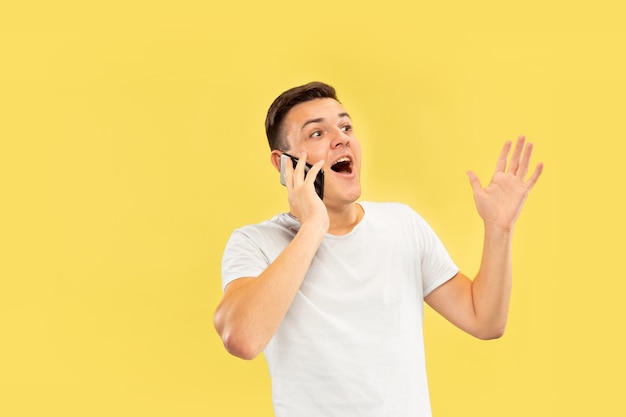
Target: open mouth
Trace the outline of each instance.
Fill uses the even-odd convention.
[[[345,173],[349,174],[352,173],[352,167],[350,158],[346,157],[343,157],[336,161],[331,167],[332,170],[339,173]]]

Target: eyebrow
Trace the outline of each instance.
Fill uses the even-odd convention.
[[[310,119],[304,122],[304,123],[301,127],[301,129],[303,129],[308,125],[314,123],[318,123],[323,121],[325,119],[323,118],[316,118],[314,119]],[[340,119],[344,117],[346,117],[350,118],[349,114],[347,112],[343,112],[338,114],[338,118]]]

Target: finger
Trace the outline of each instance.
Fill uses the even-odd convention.
[[[529,179],[526,184],[527,190],[531,190],[539,178],[541,174],[543,171],[543,163],[539,163],[535,169],[533,173]]]
[[[524,180],[528,172],[529,167],[533,149],[533,143],[528,142],[525,147],[521,162],[519,167],[516,173],[522,180]]]
[[[467,173],[466,173],[468,177],[474,193],[476,193],[483,190],[483,188],[480,180],[476,174],[472,171],[467,171]]]
[[[299,156],[299,158],[296,166],[294,172],[294,186],[296,185],[300,185],[304,182],[305,174],[305,172],[304,174],[306,162],[307,154],[306,152],[302,152]]]
[[[509,166],[509,172],[515,174],[517,173],[519,166],[523,148],[524,148],[525,136],[519,136],[516,145],[512,154]]]
[[[504,172],[506,167],[507,159],[512,143],[511,141],[507,141],[504,145],[500,154],[497,161],[496,168],[496,172]]]
[[[311,167],[305,179],[305,183],[314,183],[317,175],[322,168],[325,162],[324,160],[320,160]]]

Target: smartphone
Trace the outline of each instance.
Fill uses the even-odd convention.
[[[281,154],[280,169],[280,181],[282,185],[286,185],[285,178],[285,174],[286,164],[288,163],[288,159],[291,159],[294,170],[299,159],[286,153]],[[320,170],[317,175],[314,182],[314,187],[316,192],[319,197],[323,200],[324,185],[324,174],[323,170]],[[305,168],[305,179],[308,172],[312,167],[312,164],[306,163]]]

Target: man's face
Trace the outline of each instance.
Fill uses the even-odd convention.
[[[320,160],[324,160],[325,186],[324,202],[329,208],[334,207],[339,208],[343,205],[354,202],[359,198],[361,190],[360,185],[361,151],[360,145],[354,133],[349,115],[340,103],[330,98],[311,100],[294,106],[287,114],[283,123],[283,131],[290,146],[289,153],[297,157],[303,151],[307,151],[307,162],[313,164]]]

